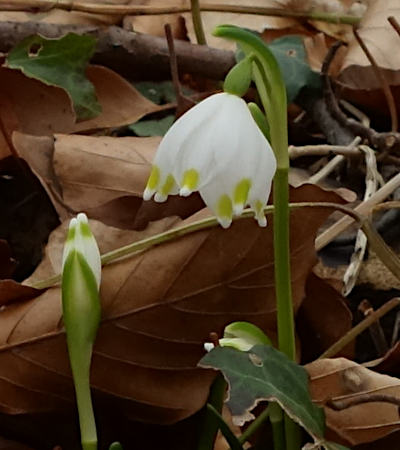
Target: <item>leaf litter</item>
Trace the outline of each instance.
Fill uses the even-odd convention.
[[[26,161],[45,189],[62,223],[50,236],[42,262],[33,275],[22,284],[7,280],[0,281],[0,301],[3,306],[0,316],[0,385],[0,410],[15,414],[54,411],[72,407],[72,386],[62,327],[59,288],[55,286],[41,292],[28,285],[58,273],[67,220],[73,212],[84,210],[90,214],[94,231],[104,252],[208,215],[199,198],[173,199],[163,206],[150,203],[142,204],[141,194],[159,138],[120,137],[120,131],[147,115],[164,111],[165,107],[147,99],[120,75],[106,67],[89,66],[86,75],[94,85],[102,113],[93,119],[77,122],[71,99],[62,89],[46,85],[5,67],[0,68],[0,114],[7,117],[2,135],[11,136],[16,152]],[[168,243],[105,267],[102,294],[104,315],[93,362],[93,385],[96,399],[109,401],[127,416],[158,423],[171,423],[191,415],[203,406],[214,373],[196,368],[210,331],[222,332],[225,325],[236,319],[251,321],[274,335],[276,325],[273,293],[272,226],[261,232],[250,220],[241,220],[227,232],[216,229],[204,231]],[[313,242],[319,227],[327,218],[327,211],[315,209],[292,212],[292,234],[293,286],[302,342],[304,360],[312,361],[351,327],[351,315],[340,294],[325,282],[310,274],[316,260]],[[307,367],[313,400],[324,405],[328,397],[349,395],[347,383],[362,383],[351,395],[384,390],[398,394],[396,379],[369,371],[356,363],[342,359],[313,361]],[[326,407],[328,434],[341,437],[345,446],[375,441],[399,428],[392,405],[378,405],[380,414],[373,413],[376,404],[363,404],[338,412]],[[379,88],[364,57],[343,25],[330,26],[310,21],[313,40],[317,31],[323,31],[329,45],[332,36],[346,35],[350,45],[343,63],[338,63],[339,80],[354,91],[346,97],[361,99],[360,104],[370,104],[363,91]],[[399,39],[384,21],[387,13],[397,16],[397,5],[378,0],[370,6],[361,24],[360,33],[378,49],[378,62],[394,85],[398,71],[392,52]],[[43,14],[44,22],[79,24],[118,23],[121,17],[62,11],[55,10]],[[261,31],[267,26],[279,32],[304,26],[294,19],[237,15],[239,23]],[[291,191],[294,200],[343,202],[336,194],[325,192],[315,186],[306,185]],[[132,16],[124,19],[124,27],[162,35],[163,18]],[[215,22],[226,22],[230,14],[203,13],[206,29],[212,29]],[[322,47],[314,55],[313,69],[318,70],[327,49]],[[175,37],[185,38],[184,22],[176,17]],[[30,20],[27,13],[2,13],[1,16]],[[190,16],[184,13],[189,38],[194,41]],[[1,155],[10,155],[9,141],[1,141]],[[301,323],[319,338],[301,335]],[[185,75],[193,87],[202,91],[192,75]],[[350,345],[342,354],[350,358],[354,350]],[[352,2],[337,2],[344,12]],[[278,2],[279,7],[287,7],[290,2]],[[316,139],[315,130],[307,138]],[[394,347],[392,358],[397,361]]]

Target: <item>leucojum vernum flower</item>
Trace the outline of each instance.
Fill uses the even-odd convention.
[[[268,200],[271,188],[271,184],[276,168],[275,156],[268,141],[258,127],[243,99],[233,93],[223,92],[209,97],[192,108],[174,123],[162,140],[158,148],[147,185],[143,195],[144,200],[149,200],[154,195],[154,201],[164,202],[170,194],[178,194],[185,197],[197,190],[206,204],[213,212],[224,229],[230,226],[233,216],[239,215],[247,205],[251,207],[260,226],[266,226],[267,222],[263,210]]]
[[[82,446],[84,450],[97,450],[97,437],[96,428],[91,400],[90,385],[89,379],[92,350],[100,320],[101,312],[99,293],[101,274],[101,264],[100,253],[95,239],[90,229],[86,215],[82,213],[71,220],[63,253],[62,294],[63,318],[67,336],[67,344],[75,388],[80,424]]]

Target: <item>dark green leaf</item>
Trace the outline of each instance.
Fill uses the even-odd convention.
[[[312,71],[307,61],[306,55],[302,38],[299,36],[285,36],[271,42],[268,46],[277,60],[283,76],[287,91],[288,103],[293,101],[299,93],[302,88],[307,87],[319,90],[321,86],[320,77],[316,72]]]
[[[160,82],[148,82],[140,82],[135,84],[135,88],[144,96],[156,104],[160,104],[174,102],[176,101],[176,97],[174,88],[172,82],[168,81]]]
[[[93,118],[101,112],[101,107],[97,101],[94,86],[85,76],[85,70],[89,60],[93,53],[96,42],[94,38],[89,36],[81,36],[70,33],[59,39],[47,39],[38,35],[29,37],[20,42],[9,54],[6,61],[6,66],[12,69],[19,69],[27,76],[38,80],[48,85],[60,87],[66,91],[71,98],[78,119],[83,120]]]
[[[266,400],[278,402],[288,415],[303,426],[307,431],[311,435],[318,441],[323,439],[324,431],[324,411],[312,403],[308,389],[308,375],[304,368],[291,361],[282,353],[270,346],[257,345],[247,352],[243,352],[227,347],[217,347],[205,356],[199,364],[203,367],[210,367],[221,370],[230,386],[230,398],[228,404],[234,417],[241,418],[248,417],[250,411],[259,401]]]
[[[169,115],[159,120],[142,120],[133,124],[129,125],[129,129],[133,131],[137,136],[164,136],[165,134],[171,126],[175,119],[175,115]]]

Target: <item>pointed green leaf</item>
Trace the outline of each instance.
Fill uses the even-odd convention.
[[[29,37],[20,42],[9,54],[6,61],[6,67],[20,70],[27,76],[38,80],[47,85],[60,87],[66,91],[72,100],[75,111],[79,120],[91,119],[101,113],[101,107],[97,101],[94,87],[85,75],[85,69],[95,49],[96,40],[90,36],[81,36],[70,33],[58,39],[48,39],[38,35]]]

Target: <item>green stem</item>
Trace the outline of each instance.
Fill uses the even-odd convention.
[[[225,396],[227,384],[222,374],[218,374],[211,387],[205,411],[205,416],[203,420],[197,450],[213,450],[215,440],[220,424],[216,417],[215,412],[221,413]],[[213,407],[210,410],[209,406]]]
[[[201,15],[199,0],[191,0],[191,11],[193,24],[197,42],[200,45],[207,45]]]
[[[83,358],[82,354],[75,354],[73,350],[70,349],[70,358],[73,375],[79,418],[81,437],[81,441],[83,450],[97,450],[97,437],[96,426],[91,398],[90,381],[90,357],[87,359]]]
[[[315,207],[341,211],[355,220],[367,236],[369,245],[372,249],[382,261],[385,266],[400,280],[400,261],[398,257],[373,228],[367,218],[350,208],[342,205],[328,202],[300,202],[289,204],[289,209],[295,209]],[[133,256],[140,252],[161,244],[195,232],[215,227],[219,224],[215,216],[204,219],[176,228],[124,246],[102,255],[102,264],[105,265],[122,258]],[[60,282],[61,278],[61,274],[57,274],[53,276],[33,283],[30,286],[37,289],[46,289]],[[253,216],[254,212],[249,209],[245,209],[240,217],[235,217],[233,221],[242,220]],[[264,208],[264,213],[268,215],[273,213],[274,206],[269,205]]]
[[[207,411],[213,415],[215,421],[218,425],[218,427],[230,447],[230,450],[244,450],[238,438],[234,435],[229,426],[225,421],[222,416],[211,404],[207,404]],[[214,447],[208,447],[212,450]]]
[[[249,425],[239,438],[238,438],[240,443],[243,444],[248,440],[268,418],[270,413],[270,405],[269,405],[261,412],[259,416],[257,416],[255,420],[249,424]]]
[[[295,346],[294,319],[291,289],[290,262],[289,237],[289,219],[288,196],[288,168],[278,168],[275,175],[273,191],[274,205],[274,248],[275,270],[275,288],[277,303],[277,320],[279,349],[291,359],[295,360]]]
[[[285,430],[283,417],[283,412],[280,406],[277,403],[273,402],[269,404],[270,411],[269,416],[271,424],[273,437],[274,450],[286,450],[286,445]]]

